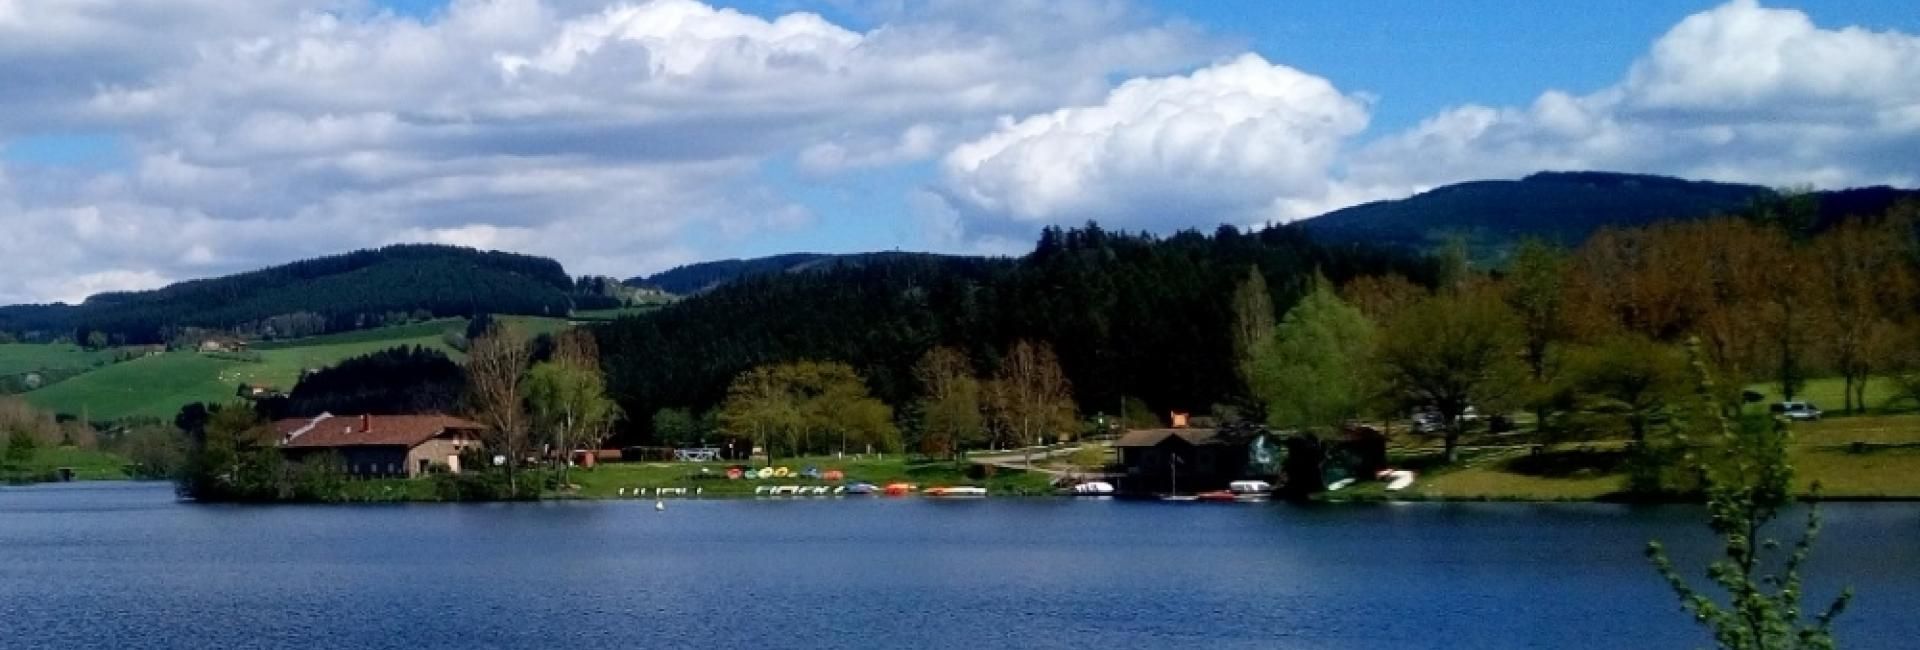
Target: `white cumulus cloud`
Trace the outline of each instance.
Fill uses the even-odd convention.
[[[947,193],[960,208],[1025,223],[1068,221],[1093,218],[1120,226],[1158,226],[1170,214],[1204,215],[1206,219],[1260,221],[1281,201],[1324,197],[1342,142],[1366,128],[1369,108],[1361,98],[1344,93],[1322,78],[1248,54],[1185,75],[1130,79],[1096,105],[1071,107],[1004,122],[994,132],[956,147],[943,159]]]
[[[0,148],[37,135],[97,134],[114,140],[120,163],[84,169],[24,160],[0,161],[0,224],[33,234],[0,241],[0,257],[33,260],[0,276],[0,303],[73,298],[81,290],[133,288],[399,241],[441,241],[555,256],[575,272],[628,276],[724,253],[729,242],[814,227],[816,215],[760,173],[766,162],[791,158],[807,174],[825,175],[927,159],[954,137],[1003,115],[1097,98],[1113,75],[1162,72],[1199,63],[1219,53],[1196,29],[1141,13],[1116,0],[983,3],[939,1],[878,10],[872,28],[849,28],[807,11],[761,16],[693,0],[454,0],[425,19],[395,14],[367,0],[0,0]]]

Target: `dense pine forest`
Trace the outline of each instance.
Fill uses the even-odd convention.
[[[190,327],[264,338],[278,338],[359,329],[399,320],[492,313],[564,316],[568,313],[575,284],[558,262],[540,257],[436,245],[397,245],[314,259],[224,277],[184,282],[151,291],[99,294],[78,305],[31,305],[0,307],[0,331],[24,340],[51,340],[72,337],[72,341],[120,344],[165,343]]]
[[[1282,309],[1296,302],[1317,272],[1336,283],[1364,275],[1398,274],[1431,285],[1437,270],[1427,259],[1356,244],[1328,246],[1316,244],[1296,227],[1273,227],[1249,233],[1225,226],[1210,235],[1189,231],[1166,237],[1106,231],[1092,224],[1075,230],[1046,229],[1032,253],[1020,259],[889,257],[816,269],[809,273],[747,277],[687,300],[670,310],[602,325],[597,332],[610,391],[629,416],[623,438],[636,441],[650,438],[648,416],[663,408],[710,409],[724,399],[729,382],[742,371],[766,364],[805,360],[846,361],[862,374],[876,397],[893,404],[909,403],[919,390],[912,367],[936,344],[960,349],[985,373],[1000,367],[1000,355],[1019,339],[1051,343],[1083,413],[1117,413],[1123,397],[1141,400],[1154,412],[1176,409],[1207,410],[1224,396],[1246,395],[1235,370],[1231,331],[1233,290],[1254,266],[1263,271],[1273,304]]]

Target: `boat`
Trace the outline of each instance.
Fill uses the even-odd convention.
[[[1204,492],[1195,495],[1196,499],[1201,501],[1230,502],[1237,500],[1238,495],[1231,491],[1225,490],[1218,490],[1214,491]]]
[[[1356,482],[1355,478],[1348,477],[1333,482],[1327,485],[1326,490],[1332,492],[1339,491],[1348,487]]]
[[[1114,494],[1115,490],[1114,486],[1110,483],[1099,481],[1093,481],[1074,485],[1070,489],[1071,494],[1082,496],[1105,496]]]
[[[955,486],[953,487],[937,487],[927,489],[924,493],[930,497],[958,498],[971,497],[985,497],[988,493],[986,488],[970,486]]]
[[[845,494],[862,495],[867,495],[876,493],[880,488],[870,483],[866,483],[862,482],[849,485],[845,487]]]
[[[1196,501],[1197,497],[1193,495],[1163,495],[1159,500],[1173,502],[1189,502]]]
[[[1400,491],[1412,485],[1415,479],[1415,473],[1407,470],[1384,470],[1379,475],[1382,480],[1389,481],[1385,487],[1386,491]]]
[[[886,485],[883,492],[888,496],[905,496],[914,490],[914,486],[910,484],[900,483],[891,483]]]
[[[1241,480],[1230,482],[1229,491],[1236,495],[1251,495],[1256,494],[1263,495],[1271,493],[1273,489],[1273,485],[1265,481],[1255,480]]]

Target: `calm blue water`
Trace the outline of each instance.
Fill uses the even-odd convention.
[[[1666,538],[1691,560],[1704,558],[1710,543],[1693,508],[1590,505],[1433,504],[1297,508],[1280,505],[1176,504],[1048,500],[922,501],[682,501],[657,514],[648,502],[342,507],[237,507],[178,504],[164,484],[102,484],[0,488],[0,648],[485,648],[800,647],[1609,648],[1698,647],[1708,640],[1682,616],[1639,552],[1648,537]],[[1840,629],[1845,648],[1912,648],[1920,637],[1920,504],[1834,504],[1812,570],[1818,595],[1844,580],[1861,594]]]

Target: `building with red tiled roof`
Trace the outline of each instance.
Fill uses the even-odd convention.
[[[418,477],[439,465],[458,473],[460,453],[481,444],[482,425],[464,419],[441,415],[379,415],[335,416],[328,413],[312,418],[282,419],[273,424],[283,452],[289,460],[299,461],[322,453],[334,453],[340,456],[348,474],[357,477]]]

